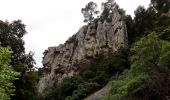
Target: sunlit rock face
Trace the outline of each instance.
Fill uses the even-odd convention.
[[[62,82],[63,78],[73,76],[73,74],[76,74],[83,65],[91,60],[96,58],[100,55],[108,56],[111,53],[113,53],[121,48],[123,48],[127,47],[128,43],[126,24],[124,19],[124,15],[120,14],[120,12],[116,9],[113,10],[113,15],[110,22],[106,21],[107,20],[101,21],[99,20],[94,23],[81,27],[77,33],[68,39],[65,43],[60,45],[56,47],[49,47],[47,51],[46,51],[42,62],[45,70],[44,72],[44,76],[40,79],[38,86],[38,90],[41,94],[44,89],[48,87],[51,87],[55,84],[53,83],[57,83]]]

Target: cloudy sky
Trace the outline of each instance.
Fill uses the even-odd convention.
[[[0,0],[1,5],[0,6],[0,20],[6,21],[5,20],[11,21],[14,20],[21,19],[26,26],[26,29],[28,33],[24,38],[25,42],[26,52],[32,51],[36,53],[35,54],[34,57],[37,63],[37,67],[42,67],[41,60],[42,62],[42,52],[46,49],[51,46],[56,46],[60,44],[65,42],[67,39],[69,37],[76,33],[80,27],[84,24],[83,21],[83,17],[81,13],[81,8],[85,6],[90,0]],[[150,2],[150,0],[116,0],[120,7],[126,10],[126,13],[129,14],[133,15],[134,10],[140,5],[144,5],[146,8]],[[99,5],[102,4],[100,3],[107,0],[93,0],[95,2]]]

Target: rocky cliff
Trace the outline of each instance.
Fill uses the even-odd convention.
[[[81,27],[77,33],[68,39],[65,43],[60,45],[56,47],[49,47],[47,51],[45,53],[43,60],[43,65],[45,70],[44,75],[40,80],[38,86],[38,90],[40,93],[47,87],[51,87],[55,83],[61,82],[63,78],[73,76],[73,74],[77,74],[82,65],[86,63],[92,59],[99,57],[99,55],[103,55],[106,56],[111,53],[113,53],[121,48],[122,48],[126,47],[128,42],[126,24],[124,19],[124,15],[122,15],[116,8],[113,10],[113,14],[110,22],[106,21],[107,20],[102,21],[98,20],[95,22],[85,26]]]

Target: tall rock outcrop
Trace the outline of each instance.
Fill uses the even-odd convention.
[[[59,46],[55,47],[49,47],[47,51],[46,51],[42,62],[45,70],[44,75],[40,80],[38,86],[38,90],[40,93],[47,87],[52,87],[54,83],[62,82],[63,78],[73,76],[73,74],[77,73],[81,66],[89,61],[98,57],[101,55],[107,56],[108,54],[113,53],[121,48],[123,48],[127,46],[128,45],[128,41],[126,25],[124,18],[124,15],[120,14],[120,13],[116,7],[113,11],[113,15],[110,22],[106,21],[107,20],[101,21],[99,20],[95,22],[85,26],[81,27],[78,32],[67,40],[64,44],[60,44]]]

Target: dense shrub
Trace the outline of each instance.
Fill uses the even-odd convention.
[[[141,39],[134,44],[130,50],[131,50],[131,58],[130,56],[131,66],[130,70],[126,71],[115,79],[113,79],[112,83],[112,87],[110,91],[110,92],[106,98],[106,100],[121,100],[126,98],[126,100],[153,100],[164,100],[164,98],[170,95],[166,92],[169,91],[170,86],[168,88],[169,82],[169,78],[168,80],[169,74],[168,75],[169,69],[169,65],[168,61],[170,60],[170,52],[169,54],[170,46],[170,42],[163,40],[159,39],[158,34],[153,32],[146,37],[141,38]],[[162,79],[160,79],[156,77],[160,77]],[[157,83],[158,87],[155,87]],[[161,74],[158,73],[163,73]],[[163,82],[168,82],[166,83]]]
[[[45,95],[43,99],[46,100],[57,100],[55,99],[60,100],[65,100],[66,95],[67,96],[70,96],[71,95],[73,91],[77,89],[79,85],[80,84],[84,81],[83,80],[79,75],[76,75],[70,78],[65,78],[61,84],[56,84],[56,86],[51,88],[47,90],[46,89],[44,95],[45,93]]]

